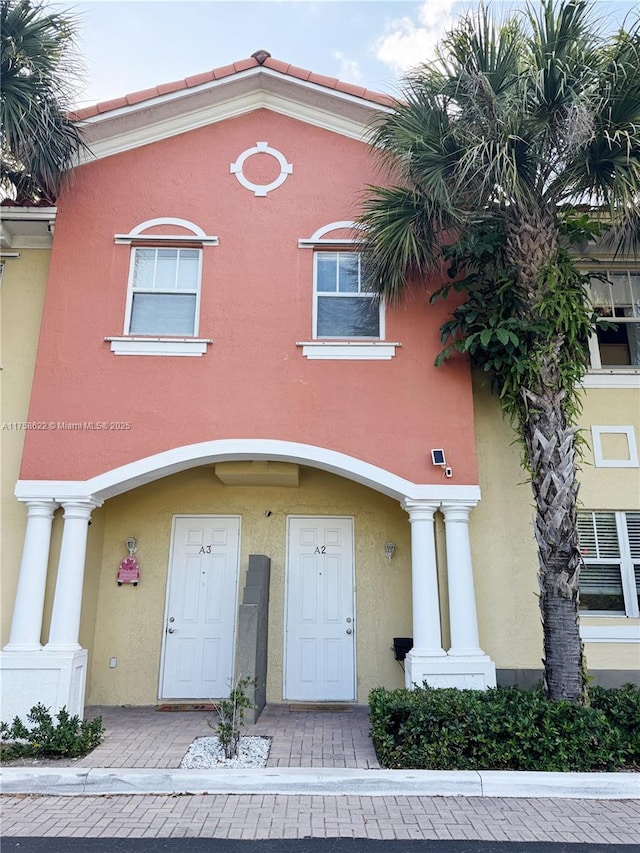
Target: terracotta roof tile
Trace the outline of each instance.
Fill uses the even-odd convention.
[[[159,95],[157,87],[147,89],[126,95],[126,100],[129,105],[133,105],[146,100],[151,100]]]
[[[247,70],[260,65],[254,58],[249,58],[247,59],[241,60],[234,63],[233,65],[235,69],[236,73]]]
[[[184,86],[191,88],[213,81],[215,78],[213,71],[210,71],[190,76],[184,80]]]
[[[311,71],[291,65],[289,65],[286,74],[304,80],[308,80],[312,73]]]
[[[392,107],[397,104],[397,99],[388,94],[366,89],[362,96],[368,100],[371,100],[385,106]]]
[[[229,76],[235,72],[234,64],[230,64],[225,66],[220,67],[213,70],[213,74],[215,79],[220,79],[224,77]]]
[[[353,84],[340,82],[340,91],[349,94],[359,97],[364,97],[367,91],[365,87],[360,86]]]
[[[281,73],[286,74],[290,64],[270,57],[265,60],[263,64],[264,66]]]
[[[127,96],[117,98],[97,104],[96,106],[92,108],[97,113],[105,112],[117,109],[122,107],[126,107],[129,103]]]
[[[95,106],[90,106],[92,107],[81,108],[77,110],[70,111],[68,114],[69,119],[73,121],[82,121],[98,113]]]
[[[102,102],[70,112],[70,116],[73,120],[80,121],[123,107],[134,105],[167,94],[196,87],[215,80],[219,80],[248,69],[262,67],[254,56],[181,80],[165,83],[155,87],[131,93],[123,97]],[[313,83],[317,85],[387,106],[394,105],[394,98],[384,93],[375,92],[364,87],[348,83],[295,66],[269,56],[262,61],[262,66],[278,73]]]
[[[168,83],[157,85],[158,95],[163,95],[172,93],[180,90],[184,88],[186,81],[184,80],[179,80]]]
[[[341,82],[337,78],[333,78],[312,72],[309,77],[309,81],[329,88],[336,88],[338,83]]]

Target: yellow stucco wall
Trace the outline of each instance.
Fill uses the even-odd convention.
[[[173,515],[205,514],[242,515],[240,597],[243,589],[249,554],[265,554],[271,558],[267,700],[282,701],[286,525],[287,515],[339,515],[354,517],[356,581],[357,700],[365,703],[370,689],[377,685],[402,686],[404,675],[391,650],[392,638],[411,634],[410,530],[407,515],[395,501],[362,486],[316,469],[301,468],[299,488],[225,486],[214,476],[212,467],[202,467],[178,474],[110,500],[104,505],[104,543],[87,702],[91,704],[152,704],[157,700],[161,657],[168,560]],[[133,534],[137,539],[142,578],[139,587],[116,585],[117,566],[125,554],[125,539]],[[397,547],[392,561],[385,559],[384,546],[390,539]],[[118,657],[118,667],[108,668],[111,657]]]
[[[537,559],[532,526],[533,514],[531,489],[520,466],[519,448],[513,445],[514,435],[509,423],[503,418],[497,402],[483,385],[480,376],[474,377],[474,408],[481,502],[473,511],[471,517],[471,531],[475,582],[481,647],[492,657],[498,668],[541,668],[542,640],[538,602]]]
[[[24,429],[11,427],[16,423],[26,422],[38,341],[50,252],[45,249],[20,249],[18,258],[5,259],[0,293],[0,424],[0,557],[2,568],[0,623],[2,646],[8,642],[26,521],[26,513],[23,506],[14,498],[14,489],[18,477],[25,435]]]
[[[591,426],[634,426],[636,441],[640,444],[640,390],[632,389],[589,389],[585,392],[581,423],[584,428],[584,435],[589,445],[584,455],[581,478],[580,502],[585,509],[595,509],[631,510],[640,508],[640,468],[619,468],[595,467],[593,453],[591,447]]]
[[[480,485],[482,490],[482,501],[472,514],[472,536],[481,640],[483,647],[494,659],[498,668],[541,668],[542,640],[537,594],[537,555],[532,526],[534,513],[531,489],[519,464],[519,446],[512,444],[514,435],[497,404],[477,374],[474,378],[474,397]],[[595,425],[634,426],[636,439],[640,441],[640,389],[586,389],[581,420],[584,436],[587,441],[580,476],[580,506],[586,509],[640,510],[640,468],[595,468],[591,444],[590,426]],[[637,643],[587,643],[585,649],[589,669],[640,669],[640,649]],[[640,620],[621,617],[593,617],[582,615],[582,625],[638,625]]]

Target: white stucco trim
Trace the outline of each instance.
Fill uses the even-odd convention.
[[[362,224],[348,220],[346,221],[336,221],[323,226],[318,229],[308,238],[300,238],[298,242],[299,248],[312,248],[319,245],[356,245],[359,239],[356,235],[352,238],[325,239],[325,235],[337,230],[363,230],[364,226]]]
[[[580,634],[583,641],[593,643],[640,643],[640,625],[614,625],[588,626],[581,624],[580,629]]]
[[[398,342],[374,341],[319,341],[296,342],[296,347],[301,347],[303,356],[312,360],[389,360],[395,356],[396,348],[402,345]]]
[[[195,242],[215,246],[219,245],[219,238],[215,235],[207,235],[201,227],[190,221],[175,217],[159,217],[144,221],[136,226],[127,234],[116,234],[114,238],[116,244],[129,244],[134,241],[152,241]],[[154,234],[146,235],[142,233],[152,227],[170,225],[182,228],[192,233],[190,234],[170,234]]]
[[[124,336],[118,337],[105,337],[104,341],[111,343],[111,350],[115,355],[160,356],[166,356],[199,357],[206,353],[208,345],[213,343],[212,339],[188,338],[184,339],[172,338]]]
[[[293,173],[293,165],[288,162],[284,154],[278,150],[269,146],[267,141],[258,141],[255,146],[242,152],[230,166],[230,173],[234,174],[242,186],[254,193],[255,197],[266,197],[268,193],[280,187],[289,175]],[[280,168],[280,173],[270,184],[257,185],[245,177],[243,170],[244,164],[249,157],[261,153],[266,154],[275,158]]]
[[[340,452],[317,446],[272,439],[245,439],[216,440],[178,447],[138,460],[100,474],[86,481],[42,480],[21,480],[16,484],[15,495],[22,500],[50,498],[59,502],[77,499],[95,498],[104,500],[169,475],[198,466],[227,461],[282,461],[309,465],[352,480],[398,500],[408,499],[450,504],[456,502],[473,505],[479,502],[481,494],[479,485],[425,484],[414,483],[372,464]]]
[[[624,389],[629,388],[640,389],[640,370],[622,370],[618,371],[612,370],[603,370],[598,372],[593,371],[584,376],[581,383],[584,388],[611,389]]]
[[[592,446],[594,457],[595,467],[622,468],[634,468],[639,467],[638,453],[634,425],[591,425],[592,439]],[[605,458],[603,455],[602,442],[602,435],[614,434],[625,435],[627,439],[628,455],[626,459]]]

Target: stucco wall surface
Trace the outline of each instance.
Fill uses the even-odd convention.
[[[14,495],[26,433],[23,424],[27,419],[50,254],[48,249],[20,249],[18,258],[7,258],[4,262],[0,299],[0,428],[0,560],[3,570],[0,618],[2,646],[8,641],[26,523],[26,511]]]
[[[471,516],[473,553],[479,621],[485,650],[494,657],[498,668],[541,668],[542,646],[537,582],[538,560],[532,525],[534,513],[532,492],[519,462],[519,446],[513,443],[514,433],[479,375],[474,375],[474,397],[477,449],[482,500]],[[640,510],[639,468],[595,468],[591,446],[591,425],[632,425],[640,438],[640,391],[632,389],[590,389],[585,392],[581,423],[586,443],[580,475],[580,506],[585,509]],[[640,648],[638,642],[585,642],[587,666],[591,669],[636,670],[640,668]],[[585,626],[639,626],[640,620],[619,616],[599,617],[582,614],[580,623]]]
[[[265,110],[258,111],[81,166],[60,202],[30,418],[59,423],[130,423],[128,430],[58,430],[28,435],[21,473],[23,479],[85,479],[124,464],[173,447],[220,438],[272,438],[304,443],[348,453],[418,483],[440,482],[441,471],[430,463],[429,448],[445,446],[453,474],[451,485],[477,482],[469,372],[463,359],[455,359],[439,370],[432,363],[440,347],[438,330],[448,308],[442,301],[429,307],[426,294],[386,313],[386,340],[402,343],[390,361],[317,361],[306,359],[297,343],[312,339],[313,250],[298,248],[298,241],[331,222],[354,219],[364,184],[383,180],[365,144]],[[141,222],[160,217],[180,217],[219,237],[219,246],[204,246],[199,337],[214,339],[204,356],[195,358],[114,356],[104,337],[122,335],[131,247],[114,243],[114,234],[126,234]],[[259,139],[283,153],[294,170],[281,187],[258,198],[230,173],[230,165]],[[247,177],[255,181],[270,180],[276,160],[262,153],[247,160]]]
[[[588,445],[586,449],[580,478],[581,482],[580,500],[584,509],[640,510],[640,467],[596,467],[592,447],[591,426],[633,427],[636,443],[640,446],[640,389],[615,389],[588,389],[585,393],[581,422]],[[620,449],[625,455],[629,451],[624,438],[624,451],[620,440]]]

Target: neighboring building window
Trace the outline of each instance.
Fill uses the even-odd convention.
[[[371,291],[364,289],[362,281],[361,256],[358,252],[347,251],[333,252],[315,252],[314,299],[314,338],[343,338],[382,339],[381,322],[382,306]]]
[[[169,248],[133,247],[132,252],[128,308],[125,326],[125,335],[162,335],[192,337],[198,333],[199,298],[201,273],[201,250],[196,248]]]
[[[616,324],[616,328],[597,328],[597,353],[592,348],[592,366],[597,368],[635,366],[640,366],[640,271],[599,271],[591,271],[591,298],[595,311],[599,316]]]
[[[591,614],[602,614],[638,617],[640,604],[640,512],[585,511],[578,513],[578,530],[583,563],[580,575],[580,609]]]

